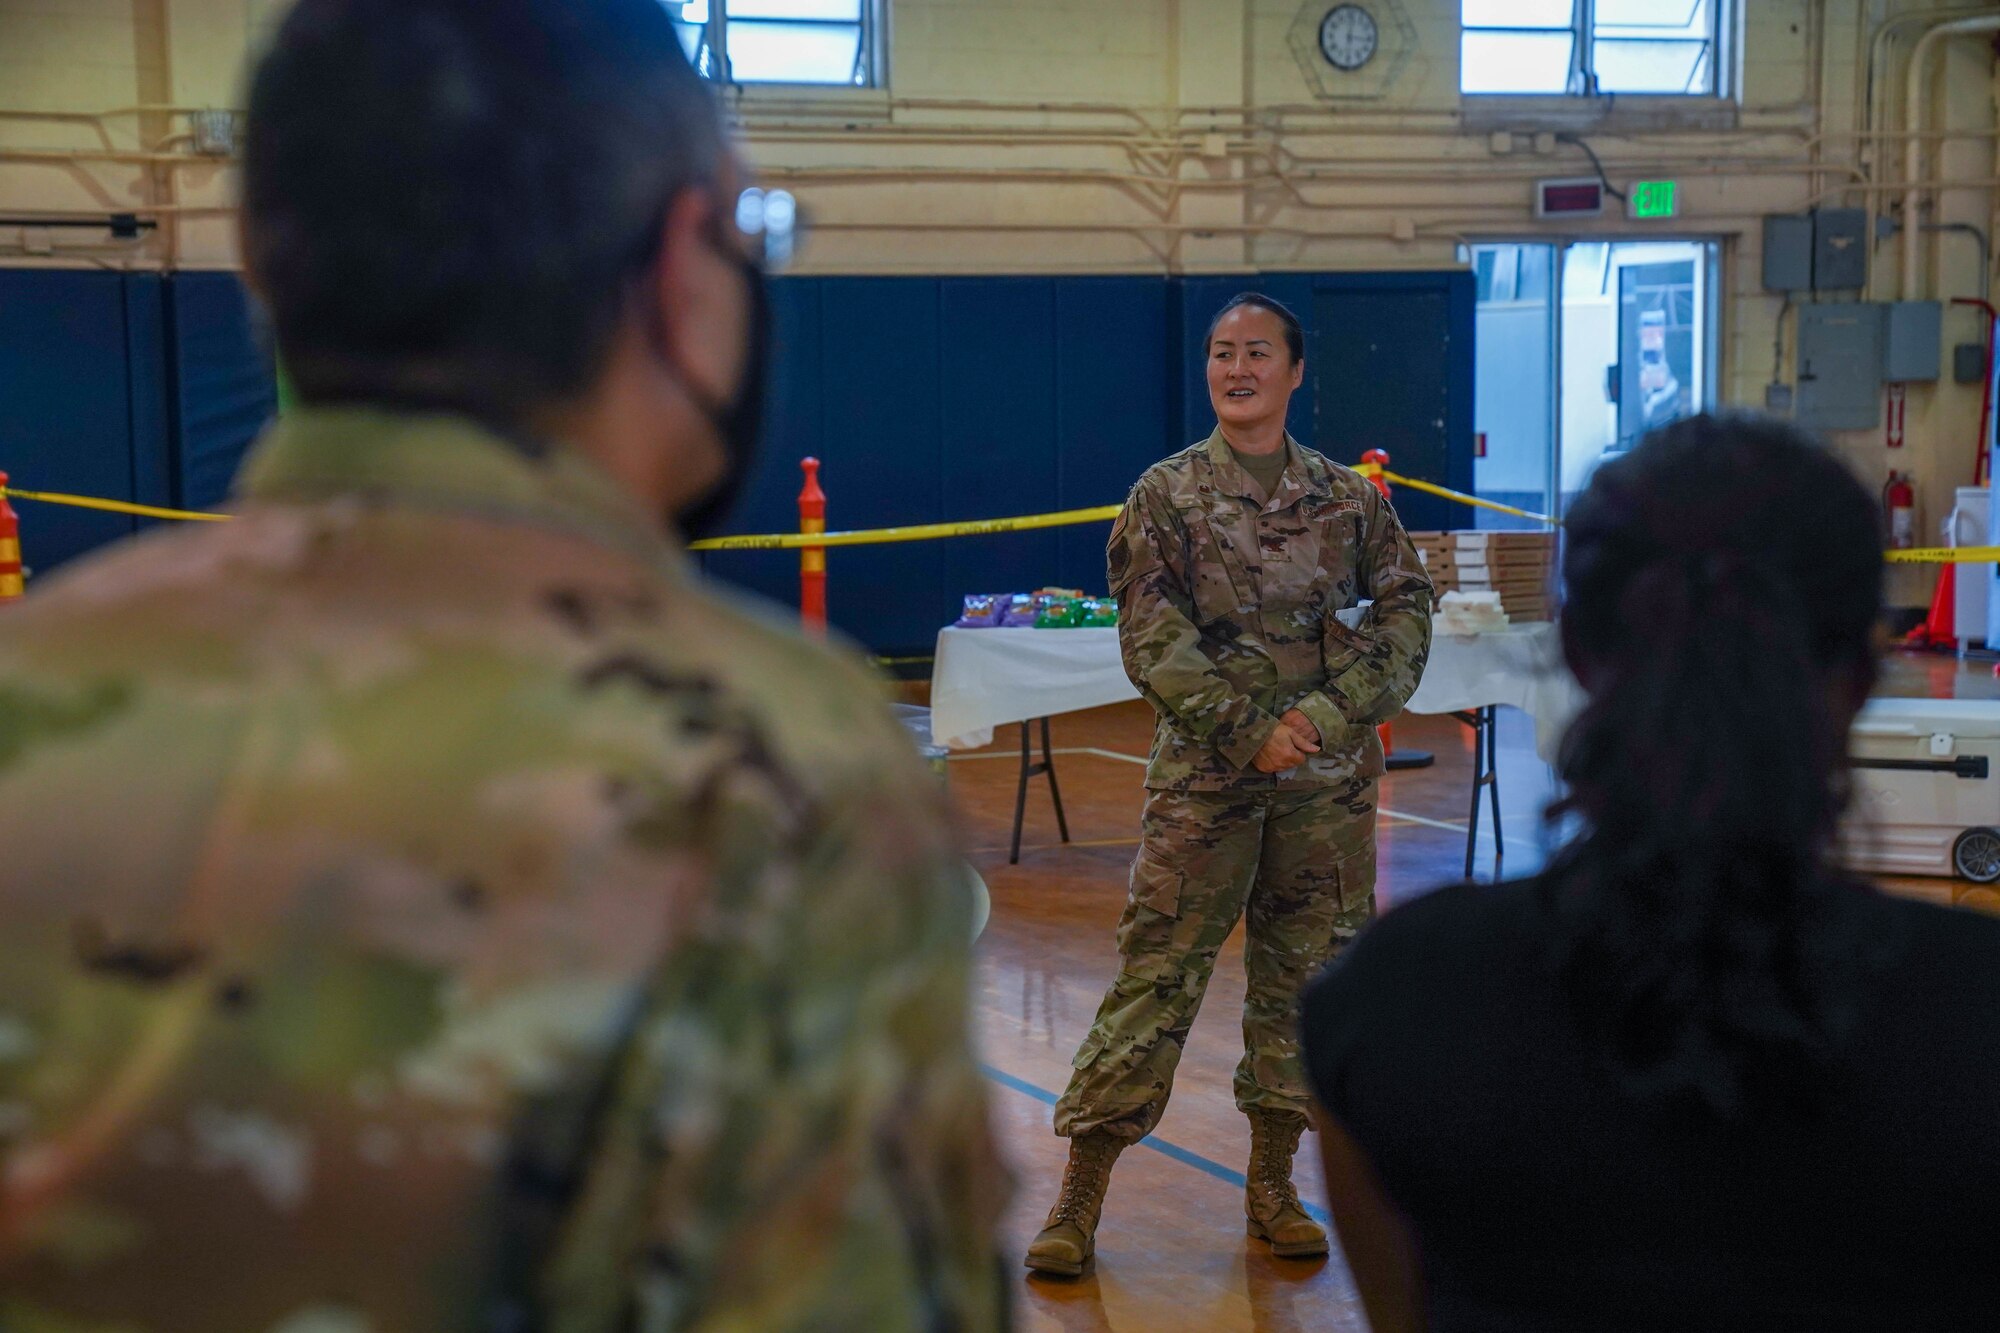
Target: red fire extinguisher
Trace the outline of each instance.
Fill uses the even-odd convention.
[[[1883,500],[1887,524],[1888,545],[1892,549],[1909,549],[1915,546],[1915,495],[1914,488],[1908,476],[1892,470],[1884,489]]]

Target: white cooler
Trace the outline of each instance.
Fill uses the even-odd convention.
[[[1842,836],[1842,855],[1856,869],[1883,874],[1957,876],[1982,884],[2000,881],[2000,700],[1875,699],[1869,702],[1854,725],[1849,745],[1854,767],[1854,798]]]

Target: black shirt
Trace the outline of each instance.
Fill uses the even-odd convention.
[[[1304,996],[1305,1057],[1318,1095],[1366,1154],[1418,1240],[1429,1327],[1435,1330],[1891,1331],[2000,1329],[2000,920],[1852,889],[1885,946],[1885,962],[1864,982],[1864,1007],[1834,1089],[1811,1116],[1772,1113],[1735,1123],[1628,1097],[1585,1044],[1548,964],[1549,920],[1535,882],[1449,888],[1387,912]]]

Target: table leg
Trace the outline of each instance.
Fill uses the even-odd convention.
[[[1062,842],[1068,843],[1070,838],[1052,754],[1049,718],[1039,718],[1042,756],[1038,763],[1032,757],[1031,720],[1021,721],[1021,756],[1017,787],[1017,796],[1009,864],[1018,864],[1029,782],[1035,777],[1047,775]]]
[[[1020,725],[1021,756],[1017,787],[1017,798],[1012,833],[1010,864],[1018,864],[1019,860],[1027,790],[1032,773],[1030,745],[1030,723],[1024,719]]]
[[[1061,841],[1066,844],[1070,841],[1070,837],[1054,764],[1051,746],[1050,719],[1045,716],[1040,720],[1042,756],[1041,768],[1048,778]]]
[[[1487,751],[1484,781],[1488,787],[1492,817],[1495,846],[1494,868],[1496,882],[1504,855],[1504,840],[1502,830],[1500,800],[1498,789],[1497,743],[1497,707],[1489,706],[1484,710]]]
[[[1474,764],[1466,847],[1465,877],[1469,882],[1474,876],[1476,842],[1483,788],[1489,796],[1495,840],[1495,873],[1496,879],[1504,856],[1498,788],[1497,759],[1497,706],[1489,706],[1452,714],[1456,719],[1472,728],[1474,743]]]

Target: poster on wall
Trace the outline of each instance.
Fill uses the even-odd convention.
[[[1646,433],[1694,413],[1695,301],[1696,265],[1690,260],[1627,266],[1619,270],[1619,306],[1618,433],[1609,453],[1631,449]]]

